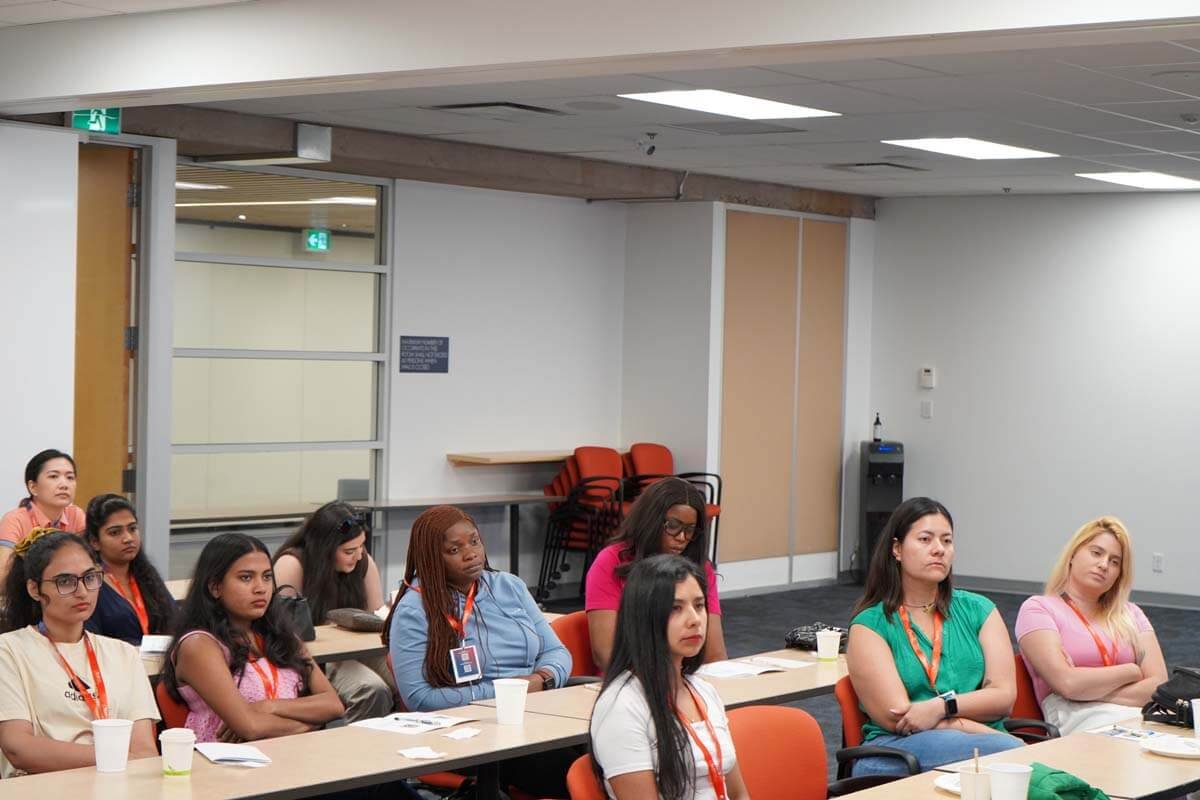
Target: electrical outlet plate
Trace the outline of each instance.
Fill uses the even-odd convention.
[[[1152,553],[1152,571],[1156,573],[1162,573],[1164,570],[1164,553]]]

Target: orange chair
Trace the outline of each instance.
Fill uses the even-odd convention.
[[[171,697],[164,682],[160,680],[155,683],[155,697],[165,728],[184,728],[189,711],[187,706]]]
[[[576,759],[570,768],[567,775],[567,787],[571,800],[607,800],[607,796],[593,770],[591,756],[585,754]]]
[[[590,635],[586,611],[576,611],[557,618],[551,622],[551,627],[572,656],[572,669],[570,677],[588,676],[599,677],[601,673],[593,658],[590,640]]]
[[[1023,658],[1019,653],[1014,653],[1014,666],[1016,682],[1016,697],[1012,711],[1012,718],[1005,723],[1010,732],[1029,742],[1042,741],[1059,736],[1059,730],[1054,726],[1045,722],[1042,710],[1037,700],[1031,677]]]
[[[706,499],[706,517],[709,522],[711,559],[716,564],[722,484],[720,476],[714,473],[694,472],[676,474],[672,451],[662,444],[641,442],[630,445],[629,458],[633,468],[632,482],[639,491],[664,477],[673,476],[686,480],[704,491]]]

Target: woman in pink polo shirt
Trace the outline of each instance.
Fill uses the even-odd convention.
[[[1102,517],[1087,523],[1077,530],[1061,554],[1047,582],[1044,595],[1030,598],[1023,603],[1016,622],[1016,636],[1046,721],[1057,726],[1063,735],[1138,717],[1156,687],[1167,679],[1167,668],[1155,632],[1141,609],[1129,600],[1133,574],[1132,547],[1128,531],[1116,517]]]
[[[635,562],[653,555],[664,553],[684,556],[704,570],[709,621],[703,656],[703,662],[722,660],[726,658],[715,570],[708,556],[707,527],[704,497],[698,488],[680,478],[665,478],[646,488],[634,503],[613,542],[598,553],[587,574],[585,605],[594,660],[601,671],[606,668],[612,653],[617,613],[625,581]]]
[[[17,507],[0,518],[0,583],[7,574],[15,545],[37,527],[52,528],[72,533],[83,533],[86,523],[84,511],[74,504],[76,489],[76,467],[71,455],[49,448],[37,454],[25,466],[25,479],[28,496],[20,501]]]

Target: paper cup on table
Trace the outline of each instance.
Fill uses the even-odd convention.
[[[159,736],[162,755],[162,764],[163,774],[169,776],[185,776],[190,775],[195,742],[195,733],[189,728],[172,728],[163,731]]]
[[[991,782],[989,772],[975,772],[973,767],[969,767],[960,771],[961,800],[990,800],[991,794]]]
[[[997,763],[986,766],[985,771],[990,774],[990,800],[1026,800],[1032,771],[1031,766],[1022,764],[1008,763]]]
[[[92,722],[96,768],[98,772],[122,772],[126,769],[133,722],[129,720],[113,719],[101,719]]]
[[[1190,700],[1193,719],[1193,730],[1195,738],[1200,738],[1200,698]]]
[[[817,632],[816,636],[817,640],[817,656],[820,661],[836,661],[839,654],[841,639],[841,632],[834,630],[823,630]]]
[[[505,725],[521,725],[523,721],[525,702],[529,684],[525,679],[498,679],[493,682],[495,693],[497,723]]]

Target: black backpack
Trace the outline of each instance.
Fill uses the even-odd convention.
[[[1149,703],[1142,709],[1143,719],[1146,721],[1191,728],[1193,724],[1191,700],[1200,697],[1200,669],[1187,667],[1176,667],[1168,680],[1156,688]]]

